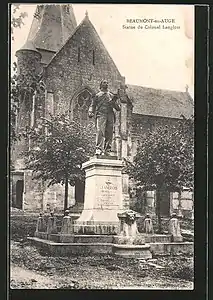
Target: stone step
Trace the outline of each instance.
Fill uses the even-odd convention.
[[[83,210],[84,206],[84,203],[77,203],[72,207],[70,207],[70,213],[80,214]]]
[[[142,235],[144,238],[146,243],[167,243],[171,242],[171,235],[160,234],[156,234],[150,235],[142,234]]]
[[[169,243],[150,243],[150,249],[153,255],[159,256],[172,255],[178,255],[182,254],[189,255],[193,255],[194,253],[194,243],[192,242],[171,242]]]
[[[182,254],[189,255],[193,255],[194,249],[194,242],[164,243],[151,243],[148,245],[118,245],[109,242],[80,242],[76,243],[70,242],[58,242],[51,240],[47,240],[44,235],[43,238],[41,238],[37,237],[28,237],[28,240],[36,244],[39,248],[52,255],[67,256],[74,254],[85,253],[83,254],[100,253],[115,254],[125,256],[132,256],[136,258],[140,258],[147,259],[153,256],[157,256],[178,255]],[[146,249],[147,246],[151,250]]]
[[[62,234],[64,235],[56,234],[52,234],[47,238],[50,240],[57,242],[63,241],[65,243],[97,243],[95,242],[102,243],[118,243],[119,237],[120,236],[115,235],[87,234]],[[141,240],[142,240],[146,243],[170,243],[171,241],[171,236],[167,235],[144,235],[140,234]],[[45,239],[46,235],[45,233],[37,233],[37,237],[39,237]]]
[[[51,241],[59,243],[59,242],[68,243],[77,243],[75,244],[82,243],[112,243],[113,241],[113,236],[111,235],[83,235],[65,234],[61,235],[57,234],[52,234],[48,236],[48,239]],[[37,237],[45,239],[45,235],[43,235],[39,233],[37,236]]]

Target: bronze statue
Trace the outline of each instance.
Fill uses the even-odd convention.
[[[92,102],[89,108],[89,118],[95,116],[96,122],[96,155],[110,155],[111,151],[112,144],[113,134],[115,119],[115,114],[114,109],[118,111],[121,109],[120,105],[117,101],[118,97],[119,98],[118,94],[113,94],[108,91],[108,83],[106,80],[102,80],[100,84],[100,90],[97,94],[92,97]]]

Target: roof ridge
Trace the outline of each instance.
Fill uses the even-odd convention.
[[[167,89],[157,88],[149,87],[140,85],[132,84],[128,84],[128,83],[125,85],[129,86],[142,88],[147,89],[156,90],[170,92],[182,93],[187,94],[187,92],[185,91],[175,90]],[[128,90],[127,91],[128,93]]]
[[[121,77],[121,74],[116,65],[113,59],[109,53],[106,47],[98,34],[96,29],[90,20],[88,16],[88,14],[86,14],[82,21],[80,23],[75,29],[71,35],[71,36],[67,38],[67,39],[62,46],[53,56],[50,61],[45,67],[46,68],[47,68],[59,53],[65,46],[68,42],[68,41],[72,39],[72,38],[76,32],[82,25],[85,22],[89,23],[89,24],[95,32],[97,37],[99,40],[99,41],[103,46],[107,54],[111,60],[114,66],[117,70]]]

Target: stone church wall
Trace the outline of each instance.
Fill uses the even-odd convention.
[[[54,93],[54,113],[61,113],[68,112],[71,108],[71,103],[72,101],[84,87],[89,87],[93,93],[99,90],[100,81],[106,78],[109,82],[109,89],[116,92],[120,82],[124,82],[124,78],[119,73],[111,58],[94,32],[90,25],[80,27],[74,35],[53,59],[47,68],[45,76],[46,78],[47,91]]]

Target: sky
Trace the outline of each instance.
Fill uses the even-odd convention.
[[[184,91],[188,84],[190,95],[194,95],[194,5],[155,5],[133,4],[73,4],[74,13],[78,24],[82,21],[87,10],[90,19],[111,56],[118,68],[122,76],[125,76],[127,84],[133,84],[160,89],[164,89]],[[14,41],[12,44],[12,59],[15,59],[15,51],[22,47],[26,40],[29,32],[36,6],[35,4],[21,4],[19,12],[27,12],[28,16],[24,20],[24,25],[19,29],[15,29],[14,34]],[[176,30],[162,29],[162,23],[160,29],[137,29],[138,23],[135,29],[124,29],[123,25],[129,25],[125,19],[149,19],[151,18],[160,20],[163,19],[175,19]],[[166,26],[172,24],[163,24]],[[156,25],[155,23],[150,25]]]

